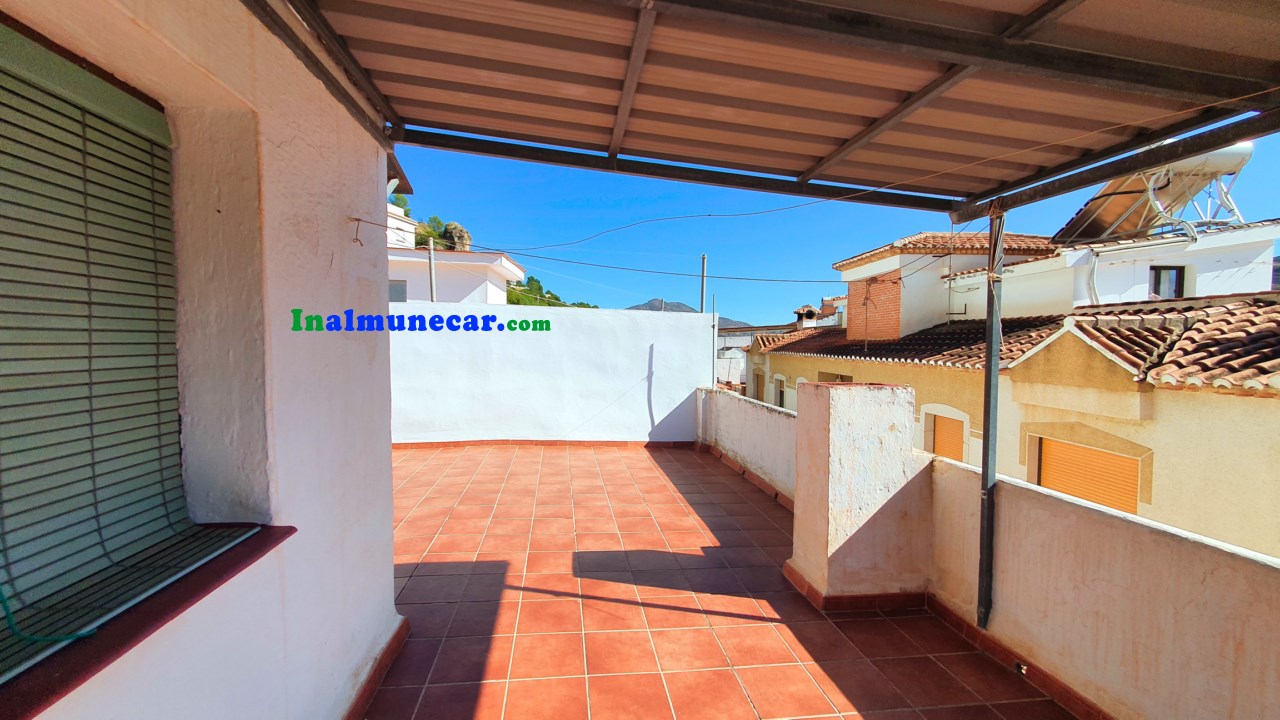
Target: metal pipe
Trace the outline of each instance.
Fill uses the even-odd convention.
[[[435,252],[435,238],[431,238],[428,244],[430,291],[429,295],[430,301],[435,302],[437,298],[436,259]]]
[[[705,312],[706,285],[707,257],[705,253],[701,257],[701,280],[700,299],[699,312],[701,313]]]
[[[986,347],[984,377],[982,478],[981,499],[977,625],[984,630],[987,626],[992,606],[992,594],[996,479],[998,387],[1002,336],[1000,298],[1004,255],[1003,241],[1005,218],[1003,211],[995,209],[990,217],[986,326]]]

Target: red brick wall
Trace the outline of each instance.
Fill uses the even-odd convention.
[[[900,338],[900,305],[901,299],[900,270],[896,270],[881,275],[848,283],[847,328],[847,338],[851,340],[889,340]]]

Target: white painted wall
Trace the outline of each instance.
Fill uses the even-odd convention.
[[[416,223],[411,219],[406,217],[403,209],[387,202],[386,234],[388,247],[405,248],[411,249],[415,247],[416,239]]]
[[[1270,289],[1272,253],[1275,239],[1280,236],[1280,225],[1263,225],[1208,233],[1195,243],[1181,242],[1160,244],[1158,238],[1149,245],[1120,250],[1105,250],[1097,255],[1096,270],[1090,270],[1090,250],[1068,251],[1057,257],[1010,268],[1004,273],[1002,296],[1003,312],[1006,317],[1068,313],[1072,307],[1095,304],[1090,288],[1091,280],[1098,304],[1144,301],[1150,299],[1150,266],[1181,266],[1186,268],[1184,296],[1199,296],[1266,291]],[[977,319],[985,316],[985,277],[979,274],[952,280],[951,302],[956,311],[965,310],[964,318]]]
[[[1280,561],[1012,479],[1001,478],[996,490],[994,605],[989,630],[996,638],[1119,718],[1255,718],[1280,716],[1280,622]],[[933,468],[934,566],[930,590],[947,606],[973,623],[976,598],[980,477],[976,469],[936,458]]]
[[[508,280],[523,280],[524,274],[519,268],[501,256],[484,253],[468,253],[436,251],[437,302],[507,304],[506,288]],[[409,249],[389,249],[388,254],[388,276],[390,280],[404,280],[406,284],[407,300],[430,301],[430,261],[427,252]]]
[[[795,499],[796,413],[723,390],[703,389],[698,390],[701,413],[701,425],[698,435],[699,442],[717,447],[729,458],[749,469],[787,498]]]
[[[717,381],[727,381],[737,383],[745,383],[746,375],[746,351],[741,348],[731,348],[718,351],[715,363],[715,375]]]
[[[378,334],[308,335],[290,332],[290,307],[379,309],[387,304],[386,248],[380,243],[353,244],[353,216],[380,222],[385,216],[385,152],[277,39],[236,0],[174,3],[130,0],[94,4],[75,0],[10,0],[4,12],[160,101],[174,130],[176,252],[179,292],[178,345],[185,479],[192,512],[200,520],[254,520],[296,526],[299,533],[52,706],[42,718],[145,720],[178,717],[188,720],[264,717],[298,720],[342,717],[372,664],[398,624],[392,596],[388,340]],[[311,36],[296,17],[280,9],[303,37]]]
[[[545,319],[551,322],[550,332],[398,332],[391,335],[392,439],[396,442],[416,442],[502,439],[543,440],[692,441],[696,438],[694,390],[712,383],[712,326],[711,315],[588,309],[408,302],[394,306],[395,313],[434,315],[496,314],[500,321]]]

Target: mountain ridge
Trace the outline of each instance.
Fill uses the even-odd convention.
[[[646,302],[628,307],[627,310],[661,311],[670,312],[698,312],[694,308],[684,303],[676,301],[666,301],[661,298],[653,298]],[[719,328],[751,327],[751,324],[721,315],[719,319]]]

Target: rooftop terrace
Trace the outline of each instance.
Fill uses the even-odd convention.
[[[394,451],[395,541],[398,610],[411,622],[410,635],[367,712],[370,720],[472,718],[716,718],[870,718],[899,720],[1073,718],[1017,674],[978,650],[925,608],[822,613],[784,579],[780,566],[791,554],[792,513],[713,456],[680,448],[478,445]]]

